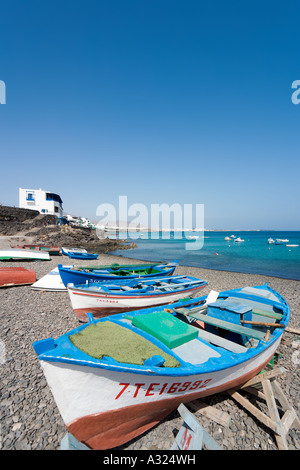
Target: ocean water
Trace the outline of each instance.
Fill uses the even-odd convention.
[[[178,260],[180,265],[191,266],[219,270],[266,275],[289,279],[300,280],[300,231],[287,231],[283,232],[275,231],[250,231],[224,232],[207,231],[203,232],[193,232],[188,235],[199,236],[197,240],[187,238],[183,233],[156,233],[140,232],[139,235],[134,234],[134,238],[127,237],[128,244],[133,242],[138,246],[131,250],[119,250],[111,253],[129,258],[157,262]],[[288,239],[289,241],[280,245],[268,244],[268,238],[277,239]],[[243,242],[226,241],[224,237],[233,235],[242,238]],[[118,238],[126,238],[126,233],[120,233]],[[294,247],[287,246],[286,244],[299,245]],[[183,237],[178,240],[178,236]]]

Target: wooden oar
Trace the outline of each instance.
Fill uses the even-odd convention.
[[[241,320],[241,323],[250,324],[260,326],[264,326],[277,328],[284,328],[285,326],[284,324],[272,323],[263,322],[259,322],[251,321]]]

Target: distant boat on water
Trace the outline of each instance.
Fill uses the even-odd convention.
[[[278,244],[282,244],[287,243],[290,241],[287,239],[281,239],[277,238],[275,243]]]

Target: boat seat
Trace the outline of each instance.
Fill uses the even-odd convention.
[[[242,326],[238,324],[219,319],[220,318],[210,317],[210,316],[195,312],[187,316],[196,319],[213,326],[221,328],[232,332],[254,338],[254,339],[263,340],[267,334],[265,332],[259,331],[255,329]]]

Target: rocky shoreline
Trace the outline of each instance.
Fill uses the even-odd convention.
[[[32,346],[32,342],[49,337],[56,338],[79,324],[72,310],[68,294],[64,292],[33,291],[30,286],[20,286],[0,289],[2,320],[0,324],[0,345],[2,349],[0,393],[1,393],[0,436],[0,449],[5,450],[59,450],[61,441],[66,433],[66,429],[43,374]],[[277,445],[273,433],[225,393],[205,398],[203,401],[230,415],[230,426],[223,426],[200,415],[196,415],[200,422],[224,450],[277,450]],[[200,295],[207,295],[212,288],[217,291],[250,285],[260,285],[266,282],[286,299],[291,309],[291,318],[289,326],[300,329],[299,301],[300,297],[299,282],[265,276],[215,271],[191,267],[178,266],[174,274],[186,274],[206,280],[208,284]],[[280,356],[279,365],[286,369],[286,374],[278,379],[289,401],[300,417],[299,391],[300,387],[300,351],[293,348],[291,344],[300,338],[286,331],[279,349]],[[138,438],[114,450],[140,450],[157,451],[170,449],[175,435],[183,422],[176,411],[154,428]],[[35,270],[38,279],[45,275],[59,263],[72,264],[68,258],[63,256],[53,256],[51,261],[19,262],[0,262],[1,266],[21,266]],[[101,253],[97,264],[106,264],[115,263],[124,264],[132,261],[125,258]],[[292,427],[287,438],[289,449],[300,449],[300,432]],[[266,413],[265,402],[255,399],[254,404]],[[96,264],[85,261],[84,264]]]

